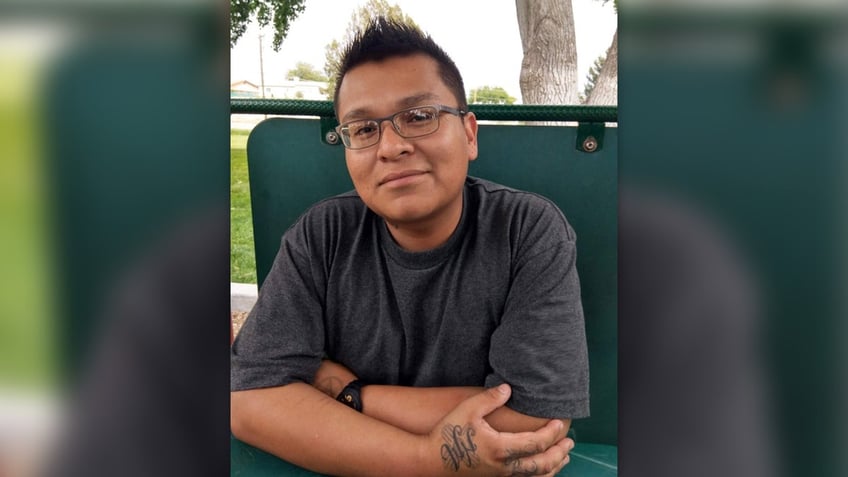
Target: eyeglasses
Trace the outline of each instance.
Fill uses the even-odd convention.
[[[345,147],[349,149],[363,149],[375,145],[380,141],[382,134],[382,122],[389,120],[397,134],[404,138],[416,138],[432,134],[438,130],[440,113],[444,112],[461,117],[465,115],[465,111],[442,105],[430,105],[428,106],[420,106],[403,110],[386,117],[371,119],[355,120],[337,126],[336,131],[340,136]]]

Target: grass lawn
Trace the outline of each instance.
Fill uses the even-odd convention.
[[[231,234],[231,282],[242,283],[256,283],[256,278],[251,207],[246,152],[246,144],[249,131],[245,130],[231,130]]]
[[[43,181],[42,142],[39,129],[34,86],[38,80],[35,64],[22,57],[16,58],[0,55],[0,161],[2,168],[0,175],[0,301],[3,305],[0,314],[0,397],[12,388],[43,390],[51,387],[56,374],[56,322],[51,319],[55,310],[51,285],[51,262],[46,192]]]

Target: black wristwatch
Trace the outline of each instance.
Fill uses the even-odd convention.
[[[361,397],[361,390],[363,383],[358,379],[353,381],[343,388],[343,389],[339,394],[336,399],[340,402],[361,413],[363,408]]]

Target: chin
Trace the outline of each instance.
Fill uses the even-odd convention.
[[[396,199],[390,203],[385,207],[381,208],[378,214],[388,221],[403,223],[413,222],[424,219],[433,213],[433,208],[425,205],[423,198],[408,198],[409,200],[400,200]]]
[[[398,207],[397,206],[388,208],[383,216],[386,220],[399,223],[411,223],[425,221],[438,213],[438,209],[433,207],[427,207],[419,200],[417,204],[409,204],[408,206]]]
[[[408,212],[404,213],[391,213],[382,215],[385,221],[392,225],[397,224],[408,224],[418,222],[426,219],[427,214],[423,213],[413,213]]]

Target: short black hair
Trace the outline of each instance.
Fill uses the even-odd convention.
[[[421,53],[433,58],[438,63],[438,73],[444,83],[456,98],[459,109],[467,110],[467,102],[462,77],[454,62],[442,48],[429,36],[413,25],[380,16],[373,19],[364,30],[361,30],[345,48],[337,75],[334,96],[334,104],[338,105],[339,93],[345,74],[351,69],[361,64],[371,61],[380,61],[391,57],[406,56]]]

